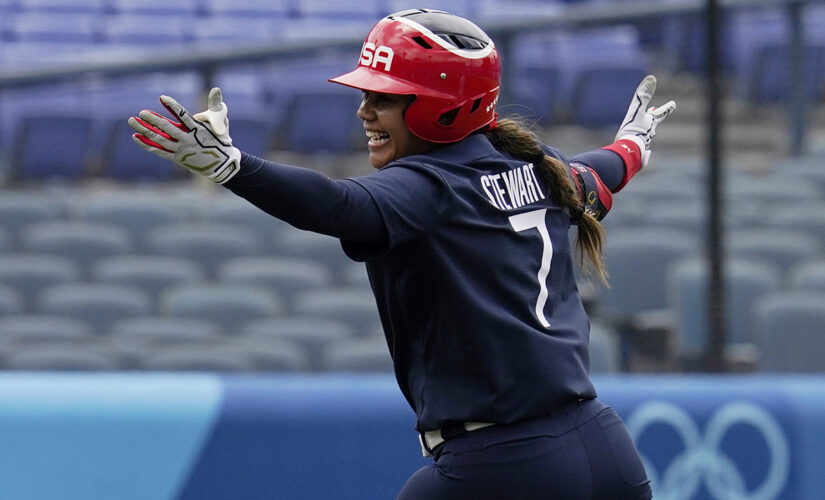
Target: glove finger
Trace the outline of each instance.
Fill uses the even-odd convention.
[[[211,89],[208,98],[208,106],[209,110],[217,112],[221,110],[223,102],[221,89],[219,87],[215,87]]]
[[[655,108],[651,108],[650,112],[652,116],[656,119],[664,119],[672,112],[676,109],[676,102],[672,100],[662,106]]]
[[[143,110],[139,113],[138,117],[143,121],[166,134],[173,140],[181,140],[184,135],[188,133],[188,129],[183,124],[173,122],[167,118],[152,111],[148,110]]]
[[[639,113],[646,109],[648,104],[651,100],[656,87],[656,77],[652,75],[647,75],[642,81],[636,89],[625,117],[620,127],[620,131],[629,124],[639,117]]]
[[[138,118],[132,117],[138,123],[133,126],[138,132],[143,133],[145,129],[162,136],[168,140],[175,142],[178,142],[170,136],[165,132]],[[138,124],[144,128],[142,129],[136,128]],[[130,126],[132,125],[130,122]]]
[[[140,134],[132,134],[133,141],[140,147],[145,150],[165,159],[172,160],[174,159],[174,155],[170,152],[164,149],[158,144]]]
[[[163,94],[160,98],[161,103],[177,118],[190,130],[197,128],[197,123],[187,110],[174,99]]]
[[[145,126],[140,122],[142,121],[130,116],[129,125],[140,135],[149,140],[158,147],[164,150],[171,152],[175,149],[175,144],[177,141],[167,139],[164,135],[156,132],[154,128]]]
[[[635,94],[640,99],[642,107],[646,109],[655,92],[657,85],[657,78],[653,75],[647,75],[641,82],[637,88]]]

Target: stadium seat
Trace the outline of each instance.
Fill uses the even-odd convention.
[[[825,249],[825,196],[822,201],[818,202],[805,203],[805,208],[801,210],[798,203],[774,206],[766,213],[763,222],[766,227],[781,229],[787,229],[801,231],[815,237],[818,241],[819,247]]]
[[[238,44],[271,41],[276,38],[275,25],[272,20],[264,18],[224,15],[197,18],[193,20],[192,36],[195,42],[204,44],[215,43],[225,44],[234,43]],[[225,98],[232,95],[224,91]]]
[[[570,96],[568,113],[573,124],[592,128],[609,126],[614,127],[621,123],[627,111],[630,100],[642,79],[650,72],[648,66],[639,60],[622,63],[605,67],[604,63],[600,62],[589,68],[581,68],[577,73],[572,85],[573,89]]]
[[[96,282],[127,285],[139,287],[153,295],[158,295],[165,289],[179,285],[206,281],[206,275],[197,264],[189,259],[181,257],[169,257],[138,254],[111,257],[99,260],[91,267],[91,278]]]
[[[789,288],[803,290],[818,290],[825,291],[825,256],[821,255],[814,258],[800,262],[791,267],[787,274],[787,283]]]
[[[230,335],[239,334],[244,323],[253,320],[278,316],[284,313],[285,309],[279,297],[271,291],[261,287],[250,285],[217,283],[209,285],[182,285],[165,291],[161,296],[159,302],[159,310],[162,315],[174,317],[183,317],[209,320],[221,326],[224,332]]]
[[[95,333],[91,325],[86,322],[75,317],[64,315],[40,314],[14,314],[3,316],[0,320],[0,345],[14,344],[18,346],[46,343],[53,344],[60,342],[64,342],[68,344],[75,344],[92,339]]]
[[[618,333],[608,326],[608,325],[596,322],[592,322],[590,328],[590,339],[589,343],[590,363],[590,373],[615,373],[620,370],[621,362],[620,347],[619,342]]]
[[[61,256],[26,253],[24,254],[0,254],[0,284],[10,287],[17,291],[23,301],[23,308],[27,311],[33,311],[36,305],[37,298],[42,290],[48,286],[81,280],[81,268],[72,260]]]
[[[378,312],[375,299],[370,289],[361,288],[339,287],[306,291],[298,294],[293,299],[293,314],[344,321],[351,327],[357,336],[365,336],[376,330],[380,324]]]
[[[243,16],[255,18],[273,19],[282,18],[293,17],[295,13],[292,0],[249,0],[242,2],[238,2],[235,0],[206,0],[202,2],[202,7],[208,15],[213,17],[234,16]]]
[[[706,261],[689,257],[672,267],[667,277],[667,301],[669,306],[676,314],[677,351],[682,358],[687,359],[696,358],[707,347],[708,337],[707,289],[708,285],[708,265]],[[753,307],[756,300],[764,294],[778,289],[781,285],[781,275],[776,268],[762,262],[737,259],[731,259],[724,264],[726,288],[726,307],[725,311],[728,346],[754,344],[756,340],[754,336]]]
[[[754,201],[772,207],[786,205],[803,201],[813,202],[822,200],[825,194],[818,186],[802,179],[789,179],[787,175],[775,176],[769,176],[764,178],[743,175],[739,176],[732,176],[732,181],[726,184],[726,194],[734,201]]]
[[[352,261],[345,255],[337,238],[308,231],[291,229],[277,235],[277,239],[274,243],[278,254],[284,256],[314,259],[326,265],[332,271],[334,279],[340,278],[338,271],[344,271]]]
[[[200,345],[219,344],[225,340],[222,330],[215,322],[200,318],[189,318],[149,315],[125,318],[112,324],[109,333],[113,342],[119,344],[159,347],[181,345],[195,346]]]
[[[667,306],[665,298],[665,277],[670,265],[687,256],[694,255],[699,249],[699,242],[692,234],[674,230],[641,228],[623,228],[619,231],[614,231],[607,239],[605,247],[605,261],[610,277],[610,288],[602,290],[598,295],[598,307],[602,313],[613,319],[628,319],[638,313],[662,309]]]
[[[822,331],[825,320],[825,292],[805,291],[795,290],[793,291],[778,291],[760,298],[754,309],[756,331],[761,355],[760,370],[764,372],[825,372],[825,365],[822,355],[825,350],[825,336]]]
[[[170,348],[166,347],[161,349],[150,350],[144,353],[142,358],[139,362],[139,367],[144,370],[170,372],[217,372],[221,373],[244,372],[255,372],[255,366],[250,353],[239,352],[235,350],[226,350],[186,347]]]
[[[172,2],[165,0],[110,0],[110,9],[119,15],[131,15],[166,16],[176,16],[194,18],[201,14],[200,2],[196,0],[179,0]]]
[[[266,242],[266,246],[272,247],[282,233],[288,231],[294,231],[294,229],[286,223],[268,214],[244,199],[234,195],[209,199],[202,211],[207,219],[214,223],[232,225],[245,228],[255,232]]]
[[[378,337],[371,337],[364,339],[351,339],[333,343],[327,347],[322,369],[331,372],[393,372],[392,360],[385,339]]]
[[[101,39],[100,26],[103,18],[99,13],[76,11],[69,13],[59,11],[22,13],[12,17],[9,26],[10,35],[16,42],[46,42],[79,45],[90,51]]]
[[[249,353],[256,370],[260,372],[305,372],[311,369],[308,353],[304,351],[302,347],[284,339],[271,339],[252,337],[242,337],[230,347]]]
[[[48,181],[69,182],[77,182],[89,174],[88,155],[93,129],[93,119],[72,113],[53,113],[45,109],[41,114],[24,117],[19,123],[12,151],[11,179],[20,182]],[[44,138],[48,138],[49,147],[44,147]]]
[[[344,153],[353,151],[359,139],[364,139],[362,125],[355,115],[362,95],[350,88],[331,87],[325,90],[295,91],[290,97],[285,109],[280,130],[277,134],[276,149],[305,153]],[[324,120],[317,120],[318,113],[323,113]]]
[[[793,264],[815,256],[823,250],[817,239],[812,235],[800,230],[777,228],[754,228],[750,229],[732,230],[727,235],[729,252],[731,256],[738,258],[758,259],[777,267],[783,273],[788,271]]]
[[[121,369],[120,361],[116,353],[103,348],[90,349],[89,346],[76,346],[60,345],[48,345],[26,348],[8,355],[2,365],[3,369],[31,371],[35,370],[46,371],[68,371],[73,372],[84,371],[116,371]]]
[[[256,233],[246,228],[224,224],[206,223],[178,222],[154,228],[145,235],[142,247],[153,254],[186,258],[198,263],[209,277],[214,277],[221,264],[227,259],[232,257],[258,255],[262,252],[263,247],[261,237]]]
[[[19,7],[27,12],[40,12],[48,14],[63,13],[77,13],[84,12],[102,15],[108,11],[111,0],[85,0],[81,1],[73,0],[7,0],[5,2],[0,0],[0,5],[7,4],[19,4]]]
[[[281,318],[268,318],[245,323],[241,332],[241,338],[249,342],[253,339],[257,339],[262,342],[267,342],[271,340],[286,340],[300,346],[306,354],[309,367],[316,370],[322,369],[324,352],[328,345],[341,340],[354,337],[352,329],[346,322],[330,319],[320,319],[310,316],[289,316]]]
[[[368,31],[375,22],[385,15],[383,0],[365,0],[355,3],[345,3],[338,0],[296,0],[295,3],[297,16],[316,19],[321,18],[330,18],[343,22],[360,20],[366,22],[366,30]]]
[[[329,287],[332,283],[332,277],[330,271],[321,263],[313,260],[297,258],[277,257],[238,257],[227,259],[220,267],[217,274],[218,281],[225,283],[249,284],[261,286],[271,290],[290,303],[289,298],[301,292],[308,290]]]
[[[165,224],[181,221],[187,214],[162,194],[147,195],[137,194],[133,191],[110,190],[98,196],[86,196],[81,199],[69,201],[78,219],[89,222],[117,225],[129,230],[136,238],[151,228]]]
[[[22,313],[24,310],[24,301],[20,294],[13,288],[7,285],[0,285],[0,315],[4,315]]]
[[[27,226],[21,233],[20,249],[25,251],[56,255],[71,259],[86,269],[94,262],[105,257],[132,253],[134,249],[134,244],[128,231],[120,227],[107,224],[76,221],[44,221]]]
[[[126,13],[109,17],[106,22],[103,37],[104,43],[126,48],[145,48],[162,45],[179,45],[187,43],[192,40],[190,21],[186,16],[176,16],[137,14]],[[166,2],[172,5],[177,5],[177,3]]]
[[[65,204],[61,198],[53,196],[41,190],[4,190],[0,200],[0,227],[9,231],[13,246],[16,245],[17,236],[20,229],[33,223],[62,218],[65,213]]]
[[[104,334],[108,332],[112,323],[123,318],[130,316],[146,315],[154,312],[154,303],[149,293],[139,288],[121,285],[73,282],[50,286],[46,288],[40,293],[37,309],[39,313],[68,315],[85,321],[92,325],[97,334]]]

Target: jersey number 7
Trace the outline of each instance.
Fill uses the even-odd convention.
[[[536,315],[540,323],[547,329],[550,325],[549,321],[545,318],[544,309],[548,296],[548,291],[546,283],[550,268],[553,254],[553,246],[545,222],[545,217],[547,209],[541,209],[514,215],[509,217],[509,221],[511,225],[516,232],[520,232],[535,228],[540,234],[543,244],[541,263],[537,276],[539,287],[539,294],[536,302],[535,309]]]

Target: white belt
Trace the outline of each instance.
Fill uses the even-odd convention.
[[[427,431],[423,433],[419,433],[419,439],[422,451],[423,457],[431,457],[433,450],[449,438],[444,436],[443,429],[436,429],[438,430]],[[453,437],[494,425],[493,423],[475,422],[466,422],[460,425],[462,425],[464,432],[460,432],[450,437]]]

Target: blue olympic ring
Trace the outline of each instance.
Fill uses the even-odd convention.
[[[772,500],[780,494],[790,474],[790,459],[789,446],[782,428],[773,416],[765,410],[749,402],[735,402],[729,403],[716,410],[706,424],[704,436],[692,417],[684,410],[673,404],[661,400],[640,405],[627,420],[626,425],[634,441],[638,443],[638,439],[646,428],[655,423],[669,425],[678,435],[685,447],[684,451],[672,460],[661,475],[654,465],[640,452],[654,491],[654,497],[660,500],[679,500],[691,498],[697,491],[702,479],[709,493],[721,500]],[[746,424],[757,430],[764,439],[770,454],[770,464],[764,480],[750,492],[735,462],[720,449],[722,439],[734,424]]]

